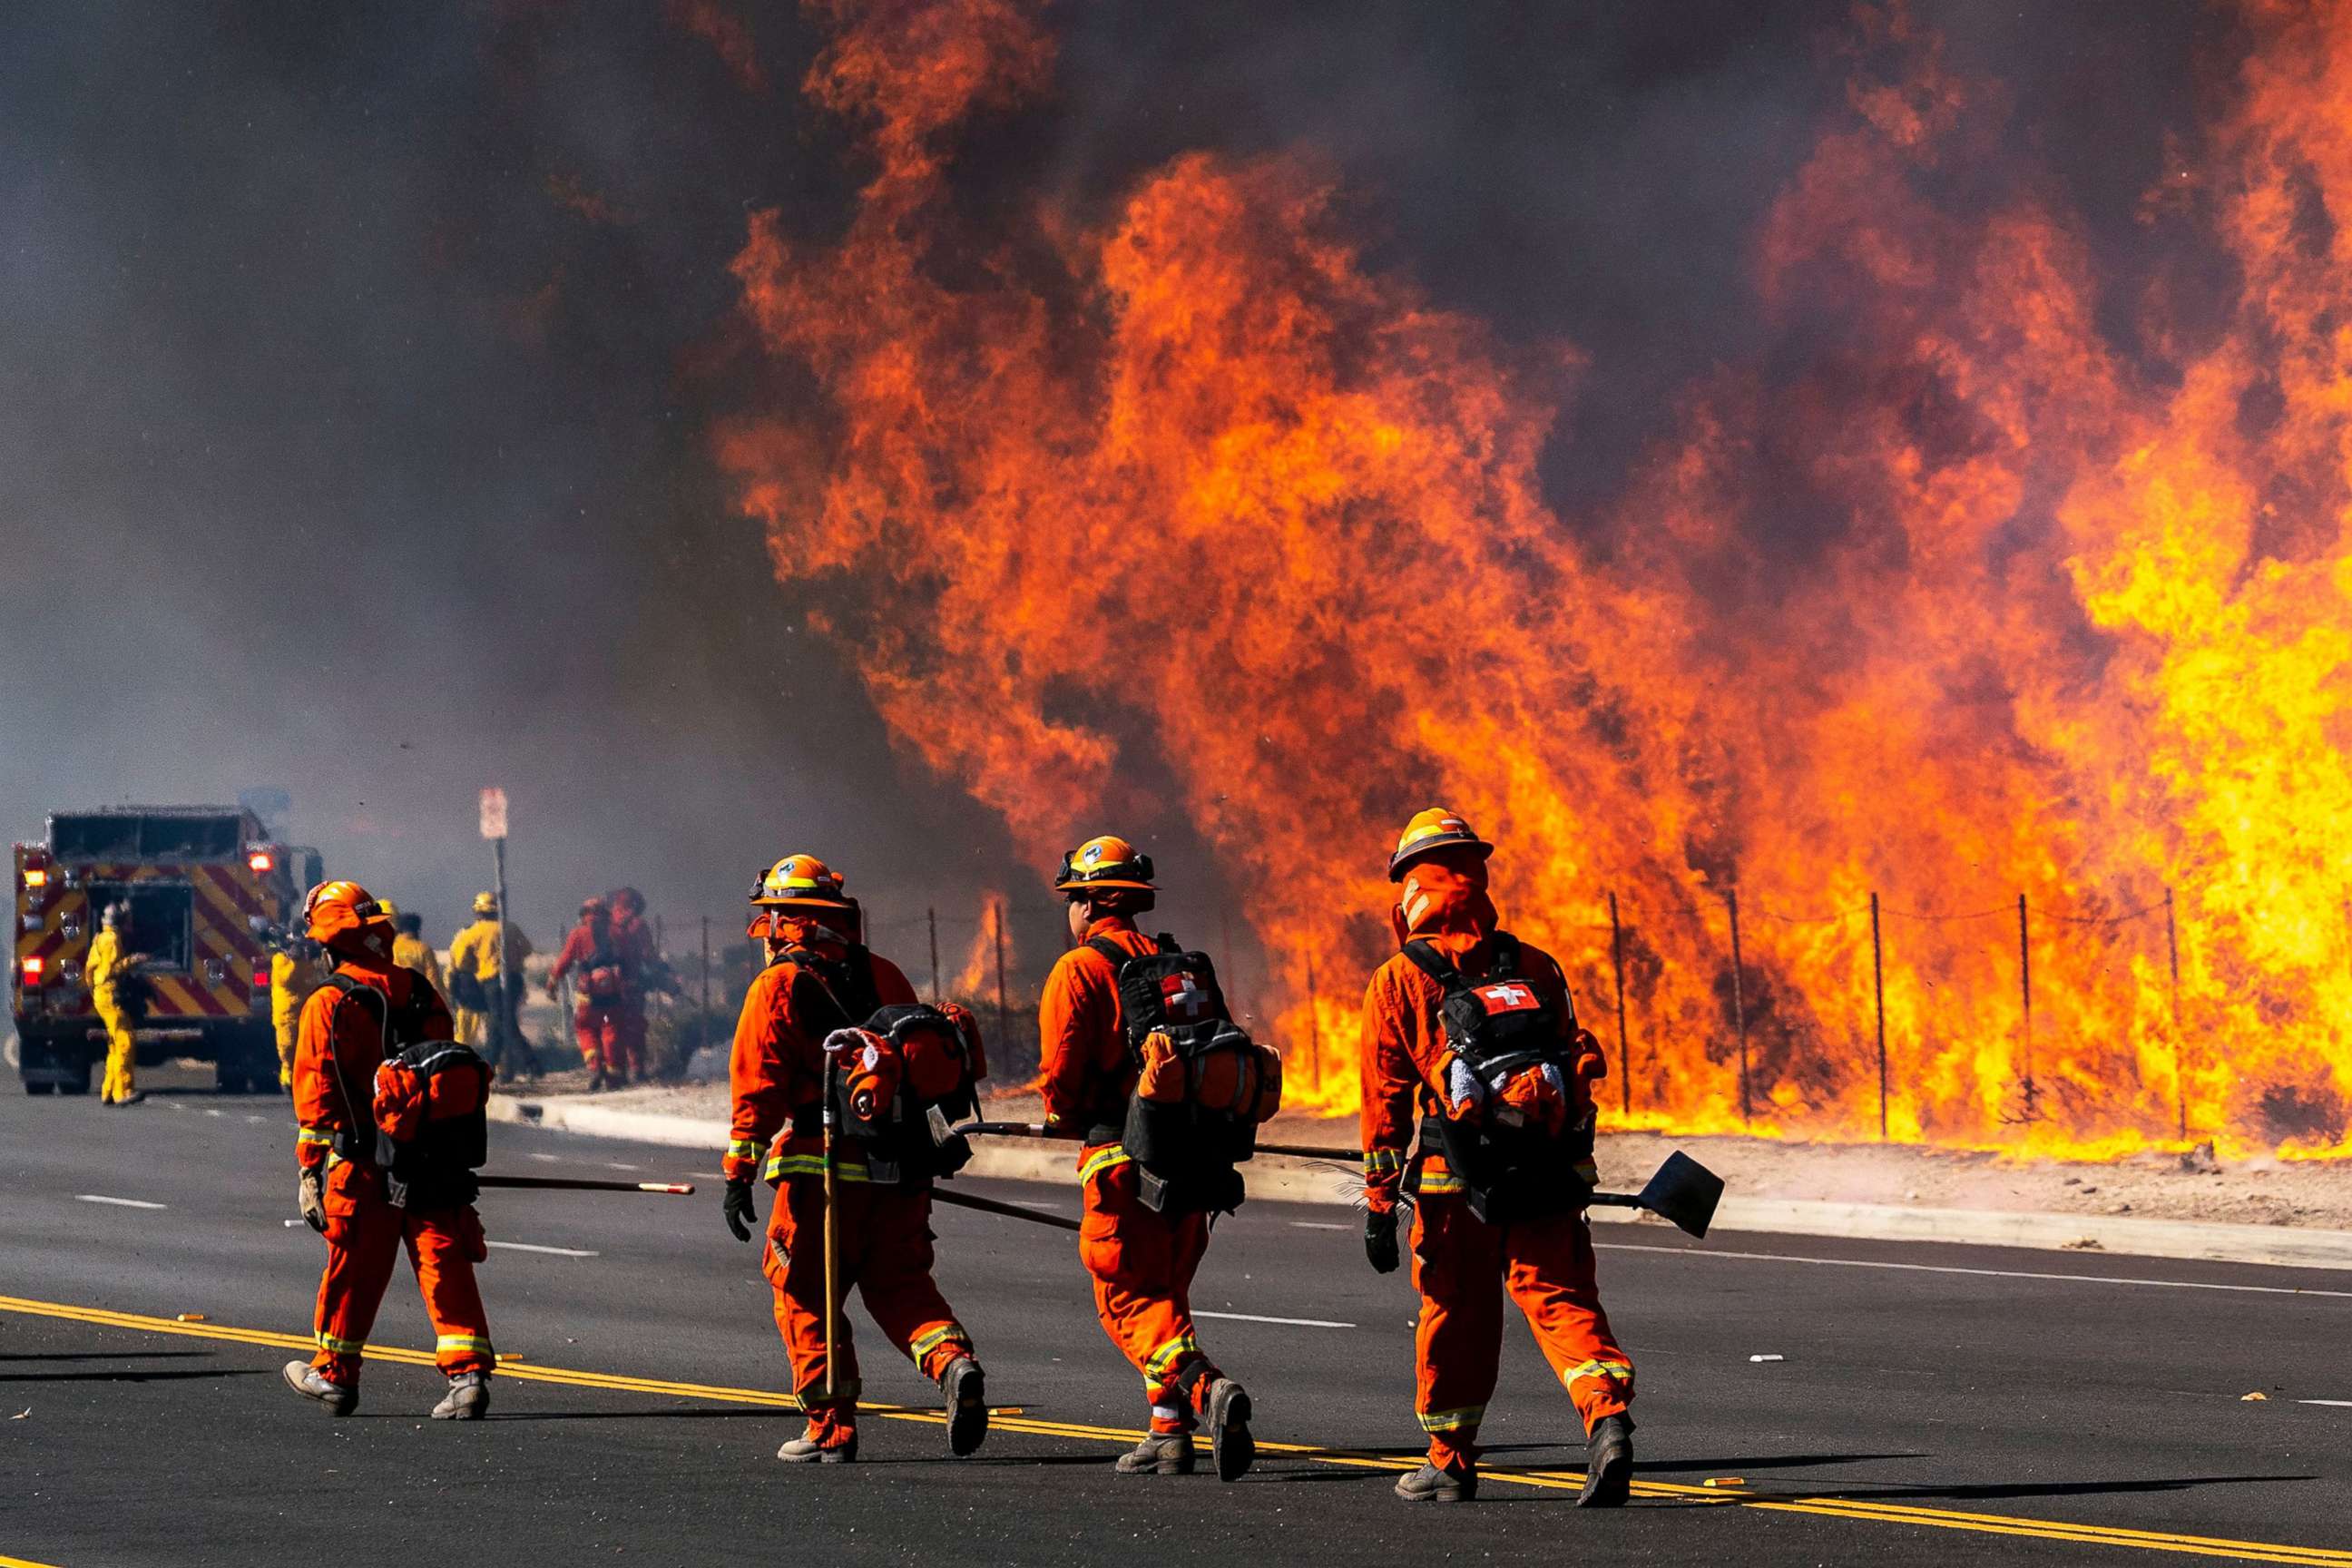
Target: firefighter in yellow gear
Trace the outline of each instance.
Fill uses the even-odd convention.
[[[327,983],[329,972],[316,945],[304,941],[273,952],[270,963],[271,1015],[280,1068],[279,1087],[290,1094],[299,1014],[309,995]]]
[[[530,1058],[521,1040],[517,1016],[523,988],[521,965],[534,952],[527,938],[513,923],[501,921],[496,896],[485,890],[473,900],[474,921],[457,934],[450,948],[451,996],[457,1037],[503,1068],[502,1056],[511,1047],[520,1059],[516,1065],[530,1070]],[[498,978],[502,962],[508,973],[506,1028],[493,1029]],[[478,998],[480,1006],[468,1005],[461,997]]]
[[[393,949],[393,962],[395,967],[410,969],[424,974],[431,983],[437,993],[445,991],[443,975],[434,949],[421,938],[423,918],[420,914],[402,911],[387,901],[379,900],[378,906],[393,921],[395,933]]]
[[[85,973],[97,1013],[108,1037],[108,1051],[101,1088],[101,1102],[110,1105],[129,1105],[142,1099],[135,1086],[135,1038],[121,987],[145,955],[125,950],[131,921],[127,906],[110,903],[102,913],[102,931],[93,940],[87,957]]]

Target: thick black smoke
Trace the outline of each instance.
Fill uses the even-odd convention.
[[[822,37],[788,5],[105,5],[12,4],[0,27],[0,832],[31,837],[47,810],[115,801],[208,801],[273,784],[294,795],[291,835],[448,928],[484,876],[474,792],[501,783],[513,797],[518,912],[549,935],[578,894],[631,880],[673,921],[736,911],[753,865],[795,847],[827,853],[887,912],[970,911],[979,888],[1013,879],[1016,900],[1042,903],[987,815],[894,758],[854,679],[768,576],[757,529],[732,515],[706,446],[713,418],[775,391],[743,346],[728,267],[756,206],[815,237],[839,222],[859,172],[794,88]],[[1564,516],[1605,493],[1697,375],[1772,347],[1747,300],[1754,225],[1844,90],[1845,3],[1527,5],[1090,0],[1056,8],[1062,54],[1048,106],[977,129],[957,178],[974,205],[1051,198],[1099,217],[1139,172],[1187,149],[1310,150],[1339,172],[1375,259],[1516,335],[1572,341],[1590,359],[1548,469]],[[1964,69],[2000,77],[2018,98],[2008,152],[2044,168],[2121,263],[2115,321],[2128,322],[2139,196],[2159,174],[2165,133],[2190,124],[2219,26],[2185,3],[1996,7],[1958,0],[1916,7]],[[1206,922],[1234,897],[1197,865],[1171,913]],[[1055,947],[1049,914],[1024,930],[1030,952]]]

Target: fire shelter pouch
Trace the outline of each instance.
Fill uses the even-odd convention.
[[[986,1070],[977,1026],[964,1008],[904,1003],[878,1008],[855,1034],[860,1043],[842,1056],[834,1072],[837,1110],[843,1129],[867,1141],[869,1173],[876,1182],[920,1180],[952,1174],[971,1158],[969,1139],[951,1131],[954,1123],[978,1115],[977,1084]]]

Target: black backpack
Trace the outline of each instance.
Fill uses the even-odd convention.
[[[927,1004],[887,1005],[874,1012],[860,1027],[881,1039],[900,1062],[898,1091],[888,1104],[862,1116],[850,1096],[848,1074],[828,1072],[841,1129],[866,1141],[869,1180],[881,1185],[922,1181],[955,1174],[972,1156],[969,1138],[951,1130],[955,1123],[979,1116],[977,1084],[982,1069],[973,1044],[948,1014]]]
[[[469,968],[453,967],[450,975],[449,998],[455,1006],[472,1012],[485,1013],[492,1009],[492,997],[489,989],[477,973]]]
[[[1407,958],[1444,989],[1440,1016],[1448,1047],[1491,1087],[1521,1069],[1552,1065],[1571,1081],[1578,1026],[1570,999],[1564,1019],[1523,976],[1522,947],[1515,936],[1498,931],[1490,940],[1492,957],[1487,975],[1473,981],[1427,941],[1409,942],[1402,950]],[[1577,1171],[1593,1155],[1591,1122],[1556,1136],[1533,1127],[1461,1121],[1439,1114],[1424,1121],[1423,1143],[1439,1146],[1452,1173],[1463,1182],[1472,1213],[1487,1223],[1501,1224],[1582,1208],[1590,1189]]]
[[[1202,1105],[1189,1091],[1181,1102],[1149,1100],[1139,1090],[1128,1098],[1119,1142],[1141,1170],[1140,1194],[1147,1206],[1159,1211],[1227,1213],[1238,1208],[1246,1194],[1237,1165],[1254,1157],[1257,1121]],[[1103,937],[1087,943],[1114,964],[1129,1064],[1139,1072],[1145,1068],[1145,1042],[1155,1035],[1166,1037],[1184,1068],[1188,1089],[1199,1082],[1209,1058],[1217,1053],[1255,1052],[1255,1045],[1232,1020],[1209,956],[1183,949],[1172,935],[1160,933],[1155,952],[1133,956]]]
[[[375,1123],[373,1084],[354,1086],[332,1056],[330,1062],[355,1129],[335,1135],[336,1153],[375,1165],[384,1173],[387,1200],[395,1207],[427,1209],[464,1206],[478,1197],[478,1185],[472,1173],[487,1162],[487,1098],[491,1071],[487,1062],[468,1046],[423,1036],[434,988],[424,975],[412,970],[409,1002],[395,1007],[384,992],[342,973],[331,974],[326,984],[375,1016],[384,1046],[383,1064],[428,1080],[444,1072],[478,1073],[479,1089],[475,1108],[467,1114],[429,1121],[415,1138],[401,1141]]]

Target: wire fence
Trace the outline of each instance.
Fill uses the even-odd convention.
[[[1752,1033],[1759,983],[1769,993],[1769,973],[1748,953],[1748,928],[1756,920],[1811,939],[1853,926],[1859,968],[1865,935],[1869,1007],[1864,1067],[1881,1138],[1891,1138],[1895,1084],[1889,1056],[1888,960],[1902,949],[1904,925],[1938,931],[1997,921],[1986,946],[2009,949],[2015,964],[2016,1110],[2002,1119],[2023,1123],[2045,1119],[2047,1092],[2036,1057],[2036,963],[2058,939],[2054,929],[2112,932],[2142,921],[2160,922],[2170,1025],[2175,1131],[2186,1142],[2192,1120],[2181,1017],[2179,930],[2174,891],[2111,914],[2039,910],[2023,892],[2001,903],[1954,910],[1895,907],[1875,892],[1846,905],[1806,910],[1743,897],[1736,887],[1720,891],[1722,992],[1729,1016],[1733,1094],[1742,1121],[1754,1122],[1761,1102]],[[1034,963],[1016,959],[1011,931],[1061,926],[1064,905],[989,899],[974,912],[941,913],[937,907],[868,920],[867,942],[898,961],[920,995],[970,1005],[987,1026],[992,1076],[999,1084],[1028,1082],[1037,1073]],[[740,918],[697,916],[677,922],[655,918],[656,939],[676,980],[676,991],[656,1000],[653,1033],[657,1065],[675,1078],[701,1049],[726,1046],[746,990],[766,961],[759,942],[742,935]],[[1606,954],[1585,994],[1607,987],[1604,1026],[1613,1024],[1619,1110],[1630,1119],[1637,1109],[1634,1057],[1645,1009],[1632,971],[1639,962],[1662,970],[1666,955],[1646,947],[1627,902],[1613,889],[1603,896],[1602,920],[1556,923],[1553,930],[1607,936]],[[1307,1085],[1354,1062],[1328,1058],[1324,1015],[1333,977],[1319,972],[1316,952],[1265,953],[1257,986],[1307,1005],[1290,1013],[1297,1037],[1280,1041]],[[1234,952],[1230,921],[1222,930],[1221,970]],[[1676,909],[1678,920],[1705,919],[1705,905]]]

